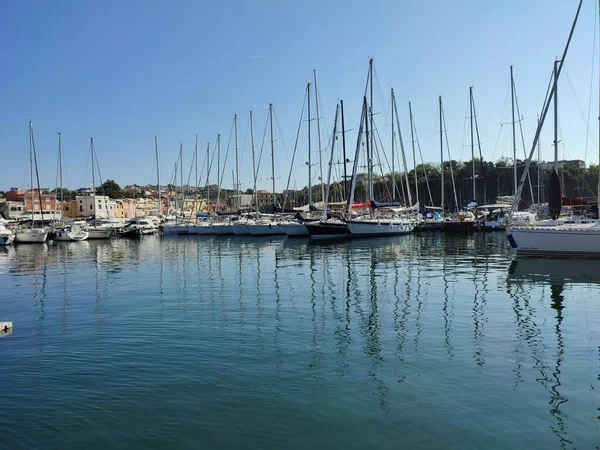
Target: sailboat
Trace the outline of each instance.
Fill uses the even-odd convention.
[[[550,93],[544,104],[530,153],[513,202],[511,213],[513,214],[517,209],[528,171],[550,104],[554,101],[554,170],[550,179],[549,192],[549,209],[551,220],[529,226],[510,225],[507,231],[507,236],[510,246],[518,254],[539,254],[555,256],[600,256],[600,221],[577,221],[572,219],[558,220],[560,215],[562,198],[559,178],[557,171],[558,147],[557,124],[557,85],[580,12],[582,0],[580,1],[561,60],[555,61],[554,68],[552,86]],[[600,202],[600,194],[598,200]]]
[[[109,239],[113,234],[113,229],[109,227],[102,224],[98,224],[95,213],[94,218],[91,224],[86,226],[84,230],[88,232],[88,239]],[[93,201],[96,202],[95,193],[96,195],[95,184],[95,166],[94,168],[95,151],[93,137],[90,137],[90,151],[91,155],[92,177],[92,194],[94,198]]]
[[[181,194],[181,203],[180,214],[177,215],[175,223],[165,224],[163,227],[163,234],[168,235],[188,235],[188,224],[185,223],[185,219],[183,216],[184,207],[185,203],[184,186],[183,171],[183,145],[184,144],[180,143],[180,148],[179,152],[178,163],[180,170]]]
[[[415,226],[414,222],[402,218],[397,215],[395,207],[400,204],[388,205],[380,205],[374,200],[373,183],[374,138],[373,119],[373,59],[371,59],[369,66],[370,96],[371,104],[367,105],[366,95],[363,100],[364,106],[366,145],[368,167],[369,189],[369,198],[371,209],[370,217],[358,218],[352,218],[345,220],[350,232],[354,236],[372,237],[379,236],[387,236],[408,234],[412,232]],[[390,212],[382,217],[377,217],[375,211],[376,207],[381,207],[385,208]],[[393,190],[395,190],[395,177],[394,179]],[[405,176],[407,172],[405,163]],[[356,177],[356,173],[353,173],[353,177]],[[400,137],[401,146],[402,144],[402,138]],[[394,160],[394,154],[391,159]]]
[[[39,177],[37,175],[37,159],[35,153],[35,149],[32,123],[30,120],[29,125],[30,151],[30,168],[31,190],[31,210],[32,212],[31,227],[19,230],[15,234],[15,242],[20,243],[42,243],[46,241],[48,236],[48,231],[43,226],[40,228],[35,228],[34,203],[35,205],[34,194],[33,167],[35,162],[37,185],[38,189],[37,190],[38,196],[40,196]],[[40,199],[40,208],[42,220],[43,221],[43,212],[41,198]]]
[[[52,239],[55,241],[64,241],[69,242],[84,241],[88,239],[89,233],[83,229],[80,225],[76,224],[69,226],[58,226],[55,224],[52,231]],[[61,134],[59,131],[58,136],[58,158],[61,202],[62,206],[62,195],[63,191],[62,178],[62,145]]]
[[[11,245],[14,241],[15,236],[14,232],[7,228],[6,227],[4,223],[2,218],[0,216],[0,246],[2,246]]]
[[[277,207],[275,185],[275,173],[274,150],[273,119],[273,105],[269,103],[270,138],[271,136],[271,152],[272,174],[272,203],[273,215],[272,217],[258,218],[252,223],[247,224],[248,230],[252,236],[262,236],[281,235],[285,233],[283,231],[275,220],[275,214]]]

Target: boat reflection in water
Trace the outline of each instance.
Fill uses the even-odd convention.
[[[600,285],[600,262],[587,259],[566,259],[532,258],[513,259],[508,271],[507,290],[513,301],[513,307],[520,337],[530,350],[534,364],[533,368],[540,374],[536,379],[549,394],[549,412],[555,420],[555,425],[551,426],[552,432],[558,437],[561,448],[572,448],[573,429],[569,434],[567,419],[568,384],[563,382],[561,374],[568,371],[569,367],[563,367],[567,348],[576,344],[572,335],[563,336],[563,321],[565,317],[565,292],[577,285]],[[550,297],[550,307],[554,312],[555,323],[549,322],[555,337],[554,344],[544,329],[546,324],[535,319]],[[571,303],[569,317],[571,322],[578,319],[573,314],[588,300],[582,296],[580,302]],[[542,295],[542,307],[537,306],[534,293],[539,291],[540,285],[544,291],[549,287],[549,295]],[[518,379],[517,384],[521,382],[521,371],[526,369],[526,359],[518,359],[516,372]],[[515,350],[515,354],[522,354],[522,344]]]
[[[526,257],[513,260],[509,268],[508,282],[518,282],[549,283],[553,285],[569,283],[585,283],[600,284],[600,261],[585,259],[573,259],[531,258]]]

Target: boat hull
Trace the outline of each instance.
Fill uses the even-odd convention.
[[[188,226],[188,234],[191,235],[211,235],[215,234],[214,230],[210,224],[195,224],[197,225],[192,225]]]
[[[108,239],[112,236],[113,232],[113,230],[108,228],[89,228],[86,230],[88,233],[88,239]]]
[[[89,232],[82,231],[80,232],[74,233],[67,230],[55,230],[53,240],[61,242],[70,242],[83,241],[87,240],[89,236]]]
[[[306,223],[305,226],[310,236],[311,240],[318,240],[339,239],[350,238],[351,236],[350,230],[345,222],[312,222],[310,223]]]
[[[0,235],[0,246],[10,245],[13,243],[14,239],[14,235],[10,234],[2,234],[4,235]]]
[[[186,225],[165,225],[162,230],[164,235],[185,235],[189,234],[189,227]]]
[[[260,236],[279,235],[284,234],[280,227],[275,223],[257,223],[250,225],[248,225],[248,229],[251,235],[256,236]]]
[[[234,233],[232,228],[230,224],[222,223],[220,224],[212,224],[212,227],[214,234],[219,235],[233,235]]]
[[[414,224],[405,221],[385,220],[378,221],[376,220],[366,220],[362,221],[354,220],[348,220],[346,223],[350,231],[353,236],[389,236],[410,234],[414,228]]]
[[[249,235],[251,234],[249,230],[247,225],[244,223],[236,223],[232,225],[231,226],[234,235]]]
[[[309,236],[309,232],[304,224],[297,222],[298,223],[290,222],[283,223],[279,223],[280,228],[286,235],[291,237],[302,236]]]
[[[511,247],[517,254],[528,255],[578,256],[600,256],[600,226],[581,226],[549,228],[519,228],[515,227],[507,230],[507,237]]]
[[[41,243],[46,242],[48,236],[48,232],[44,230],[38,229],[28,229],[26,230],[18,231],[15,235],[15,242],[20,243]]]

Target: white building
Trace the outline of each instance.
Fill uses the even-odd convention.
[[[77,211],[79,216],[85,216],[83,217],[94,216],[99,219],[102,218],[111,218],[114,217],[114,211],[117,209],[113,201],[113,216],[111,217],[110,214],[111,199],[107,196],[98,196],[93,194],[89,196],[76,196]]]

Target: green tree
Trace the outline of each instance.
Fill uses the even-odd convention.
[[[113,180],[108,179],[99,187],[97,191],[103,195],[109,196],[110,198],[117,199],[123,197],[123,193],[119,185]]]

